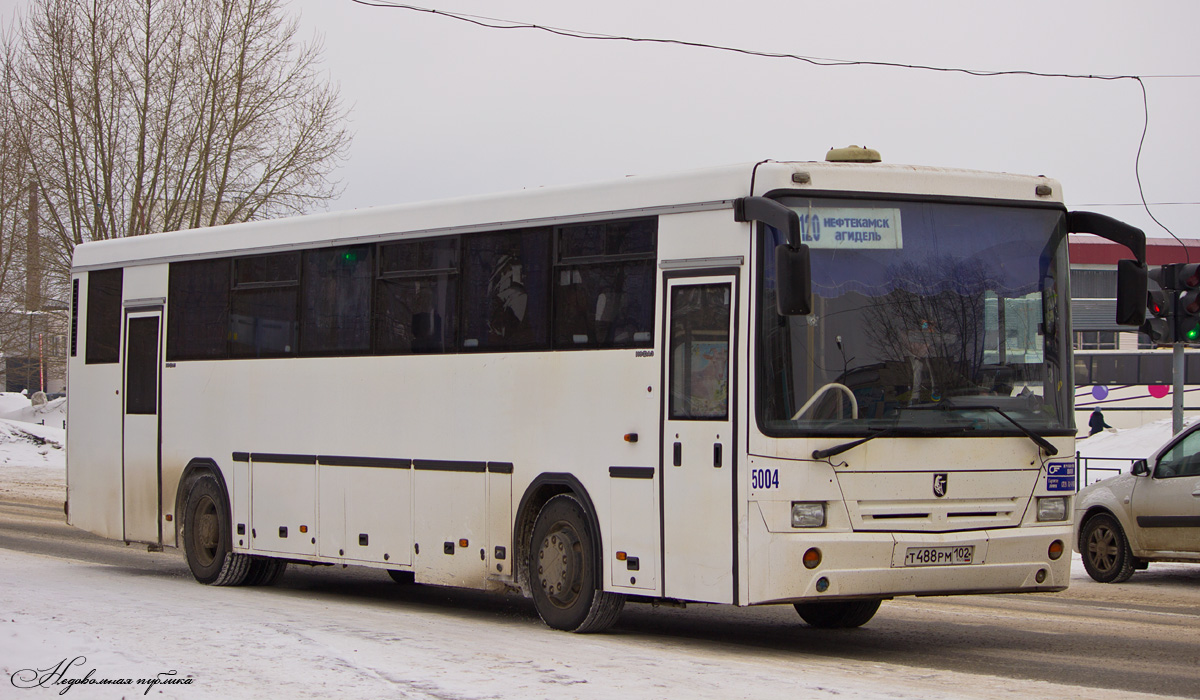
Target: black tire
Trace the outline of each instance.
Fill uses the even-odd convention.
[[[414,584],[415,580],[414,572],[410,571],[396,570],[388,570],[387,572],[394,582],[401,585],[410,585]]]
[[[188,565],[196,580],[204,584],[222,586],[238,585],[245,581],[251,566],[251,556],[232,553],[230,508],[225,493],[213,475],[205,474],[193,481],[187,493],[182,522],[182,539]]]
[[[529,552],[529,573],[535,607],[543,620],[550,628],[581,633],[601,632],[617,621],[625,601],[624,595],[606,592],[598,588],[597,553],[597,539],[591,532],[583,505],[571,495],[563,494],[552,498],[543,506],[534,525]]]
[[[253,556],[251,560],[249,571],[243,584],[249,586],[270,586],[275,584],[281,577],[287,568],[288,562],[281,559]]]
[[[1081,528],[1080,543],[1081,558],[1087,572],[1095,581],[1103,583],[1119,583],[1129,580],[1135,569],[1135,561],[1126,536],[1118,521],[1111,514],[1101,513],[1090,517]]]
[[[865,600],[838,601],[807,603],[795,603],[794,607],[802,619],[812,627],[824,629],[843,629],[860,627],[870,620],[878,610],[882,601],[878,599]]]

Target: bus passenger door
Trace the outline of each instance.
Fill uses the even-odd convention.
[[[734,603],[735,540],[733,411],[731,370],[735,347],[733,303],[737,280],[735,276],[722,275],[700,278],[668,279],[665,351],[664,431],[662,465],[663,511],[663,584],[665,597],[694,601]]]
[[[126,315],[123,394],[123,486],[124,540],[157,544],[161,542],[160,521],[159,404],[161,308],[147,311],[131,311]]]

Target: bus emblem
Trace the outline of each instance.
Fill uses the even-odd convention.
[[[933,492],[936,497],[941,498],[946,495],[948,484],[948,473],[936,473],[933,477]]]

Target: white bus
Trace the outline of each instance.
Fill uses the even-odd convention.
[[[69,523],[108,538],[182,549],[196,579],[215,585],[271,584],[289,563],[362,565],[388,570],[397,581],[525,593],[550,627],[584,632],[612,625],[626,600],[750,605],[791,603],[808,623],[822,627],[860,626],[891,596],[1062,590],[1069,580],[1074,427],[1066,233],[1080,226],[1136,247],[1141,232],[1104,218],[1065,212],[1057,182],[1044,178],[853,162],[765,162],[692,173],[225,226],[80,245],[74,254],[67,479]],[[1038,340],[1037,352],[1005,353],[1013,327]]]

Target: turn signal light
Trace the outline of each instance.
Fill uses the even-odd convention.
[[[802,559],[804,566],[808,569],[815,569],[820,565],[822,558],[820,550],[816,548],[809,548],[804,554]]]
[[[1062,555],[1064,551],[1064,543],[1060,540],[1055,540],[1050,545],[1048,551],[1048,555],[1051,560],[1058,560]]]

